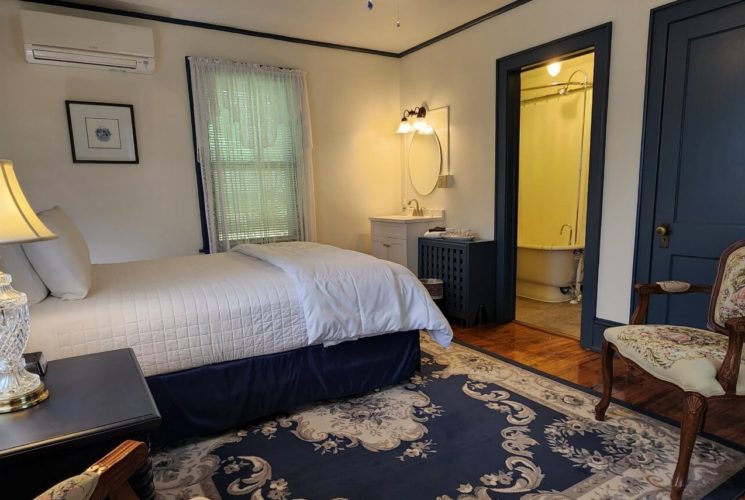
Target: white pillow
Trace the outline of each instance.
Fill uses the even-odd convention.
[[[55,208],[38,213],[40,220],[59,237],[53,240],[27,243],[23,244],[23,248],[29,260],[41,279],[49,289],[52,295],[65,300],[84,299],[87,295],[91,285],[91,263],[89,250],[81,233],[72,221],[60,207]]]
[[[20,244],[0,245],[0,271],[12,275],[12,287],[16,290],[26,294],[29,306],[39,303],[48,296],[49,291],[36,272],[31,265]]]

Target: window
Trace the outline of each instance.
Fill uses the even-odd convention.
[[[310,132],[304,72],[201,58],[189,58],[195,128],[204,203],[204,215],[209,251],[224,251],[239,243],[308,240],[314,237]]]

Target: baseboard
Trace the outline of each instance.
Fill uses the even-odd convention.
[[[595,317],[593,321],[592,330],[592,343],[589,345],[582,345],[582,347],[598,352],[600,351],[604,331],[608,328],[612,327],[621,326],[621,323],[616,322]]]

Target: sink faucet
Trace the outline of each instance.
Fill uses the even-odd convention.
[[[571,246],[572,242],[572,236],[573,230],[572,226],[568,224],[564,224],[563,226],[562,224],[560,231],[560,235],[563,235],[565,227],[569,229],[569,243]]]
[[[412,215],[415,216],[424,216],[423,211],[419,204],[418,200],[414,199],[410,199],[412,200],[409,200],[407,206],[411,206],[412,202],[416,204],[416,206],[413,211]]]

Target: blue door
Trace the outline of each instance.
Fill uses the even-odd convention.
[[[713,283],[718,256],[722,250],[736,240],[745,238],[745,3],[739,2],[718,9],[668,23],[664,67],[654,67],[654,55],[649,72],[664,71],[661,100],[661,115],[656,119],[648,113],[646,127],[656,126],[659,136],[657,159],[657,178],[643,177],[649,183],[655,182],[652,224],[646,224],[640,219],[639,231],[656,231],[639,238],[639,253],[649,252],[649,281],[676,279],[699,284]],[[669,298],[656,297],[651,304],[649,322],[704,327],[708,296],[693,294]],[[659,79],[661,75],[650,75],[650,84]],[[650,89],[649,100],[655,99],[654,89]],[[647,148],[649,140],[645,144],[645,158],[649,158]],[[643,241],[648,241],[648,249],[642,246]]]

